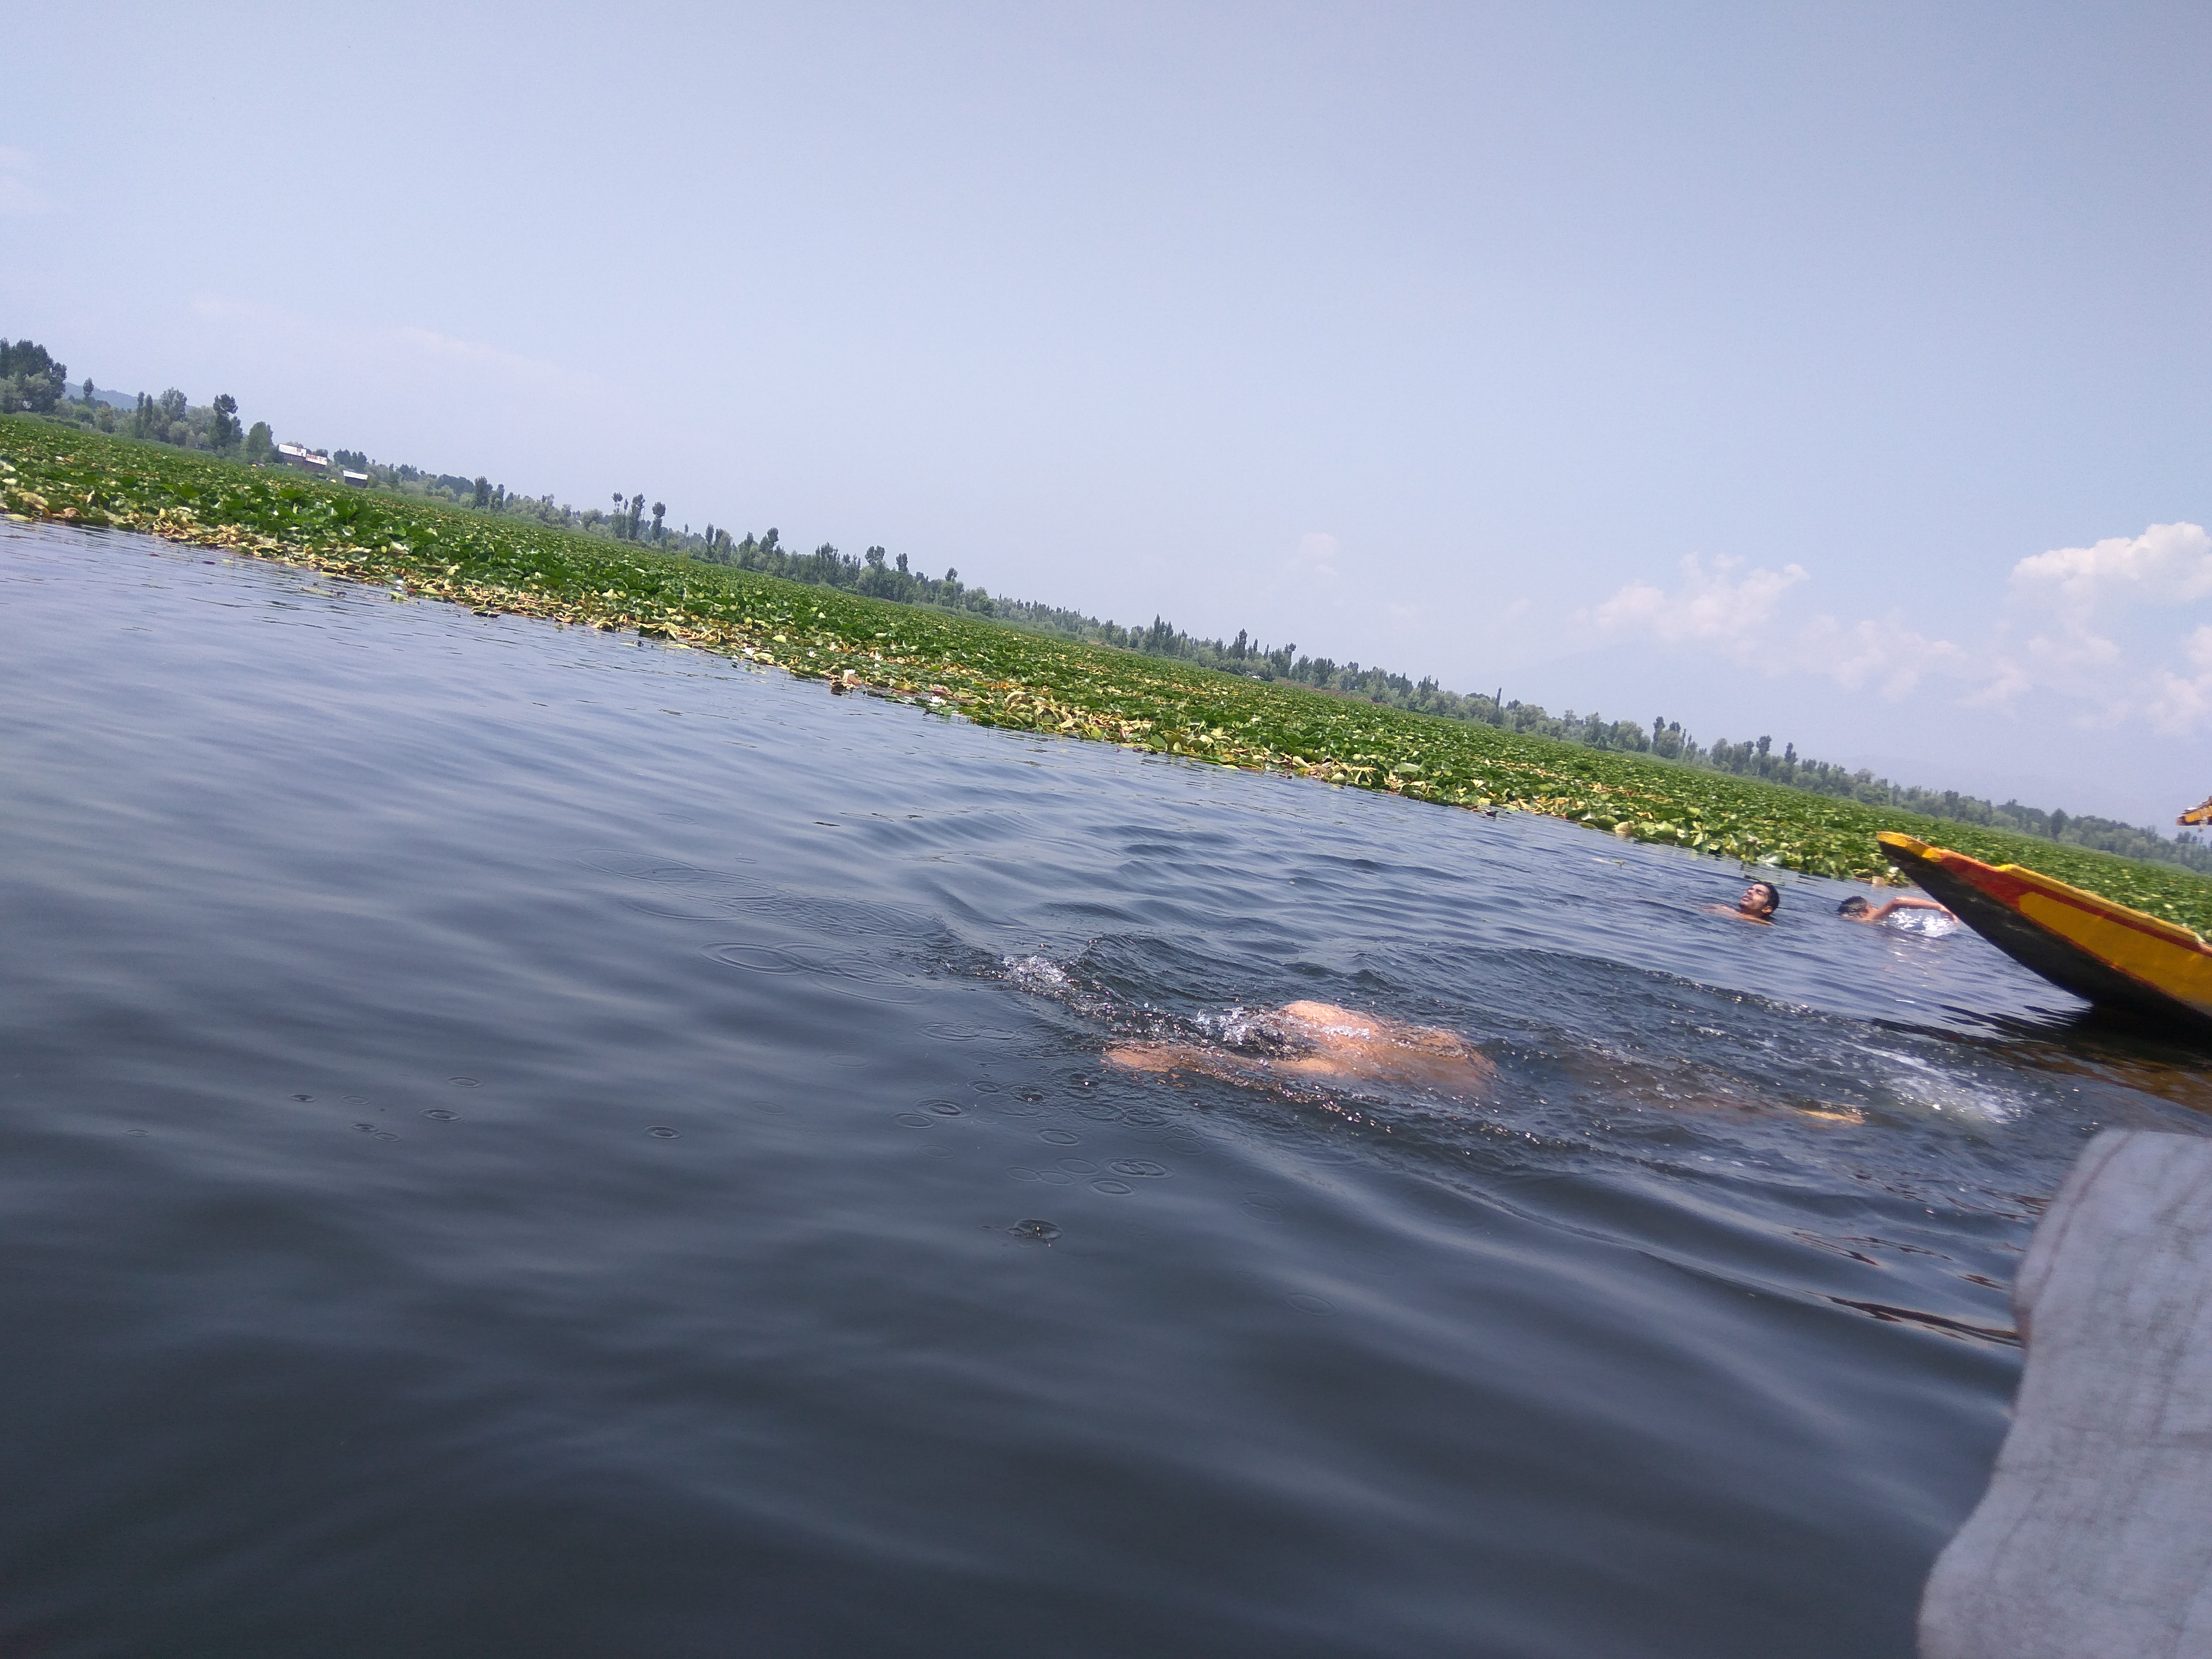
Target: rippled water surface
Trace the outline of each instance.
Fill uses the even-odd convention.
[[[10,1654],[437,1655],[1905,1655],[1919,1579],[1983,1484],[2019,1362],[2004,1291],[2037,1210],[2087,1133],[2110,1122],[2197,1130],[2207,1094],[2194,1061],[2081,1027],[2070,1001],[1966,935],[1933,939],[1837,921],[1833,884],[1790,879],[1772,930],[1706,912],[1741,887],[1732,868],[1541,820],[1480,816],[970,726],[657,645],[468,612],[133,539],[7,528],[0,535],[0,1215],[4,1220],[0,1646]],[[1251,1014],[1298,998],[1335,1003],[1456,1033],[1497,1067],[1478,1098],[1308,1079],[1272,1088],[1116,1070],[1103,1053],[1129,1037],[1233,1051]]]

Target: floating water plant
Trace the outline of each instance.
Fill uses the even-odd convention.
[[[979,617],[810,586],[517,520],[386,495],[21,417],[0,416],[0,505],[11,517],[118,528],[296,564],[486,612],[535,616],[727,653],[990,725],[1095,740],[1480,811],[1511,807],[1568,819],[1613,835],[1760,866],[1875,882],[1889,877],[1874,836],[1893,829],[1994,863],[2014,862],[2202,932],[2212,931],[2212,881],[2185,870],[1686,767],[1378,706],[1283,683],[1270,684],[1115,649],[1043,636]]]

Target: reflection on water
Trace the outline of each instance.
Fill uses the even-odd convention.
[[[2201,1065],[2101,1026],[1975,939],[1842,922],[1834,884],[1791,879],[1771,929],[1709,914],[1741,885],[1734,869],[1540,820],[1475,816],[963,726],[668,648],[437,606],[109,536],[0,533],[4,1033],[0,1192],[14,1256],[0,1307],[23,1362],[0,1370],[8,1436],[0,1644],[36,1653],[933,1652],[1854,1656],[1906,1652],[1919,1577],[1980,1489],[2019,1360],[2005,1290],[2036,1212],[2085,1137],[2111,1122],[2202,1130]],[[1330,1062],[1383,1040],[1443,1045],[1461,1069]]]

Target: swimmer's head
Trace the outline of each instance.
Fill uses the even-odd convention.
[[[1856,919],[1863,917],[1869,914],[1872,907],[1865,897],[1854,895],[1843,900],[1838,908],[1838,914],[1841,916]]]
[[[1746,915],[1770,918],[1778,908],[1780,896],[1779,889],[1769,881],[1753,882],[1746,890],[1738,908]]]

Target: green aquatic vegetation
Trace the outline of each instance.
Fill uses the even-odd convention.
[[[1896,829],[1994,863],[2014,862],[2200,931],[2212,931],[2212,881],[2186,870],[1688,767],[1631,751],[1600,750],[1036,633],[976,617],[811,586],[519,520],[489,516],[17,416],[0,416],[0,507],[14,517],[121,528],[301,565],[416,596],[657,638],[679,647],[714,650],[998,726],[1094,740],[1475,810],[1518,809],[1567,819],[1614,836],[1759,866],[1869,881],[1889,878],[1874,835]]]

